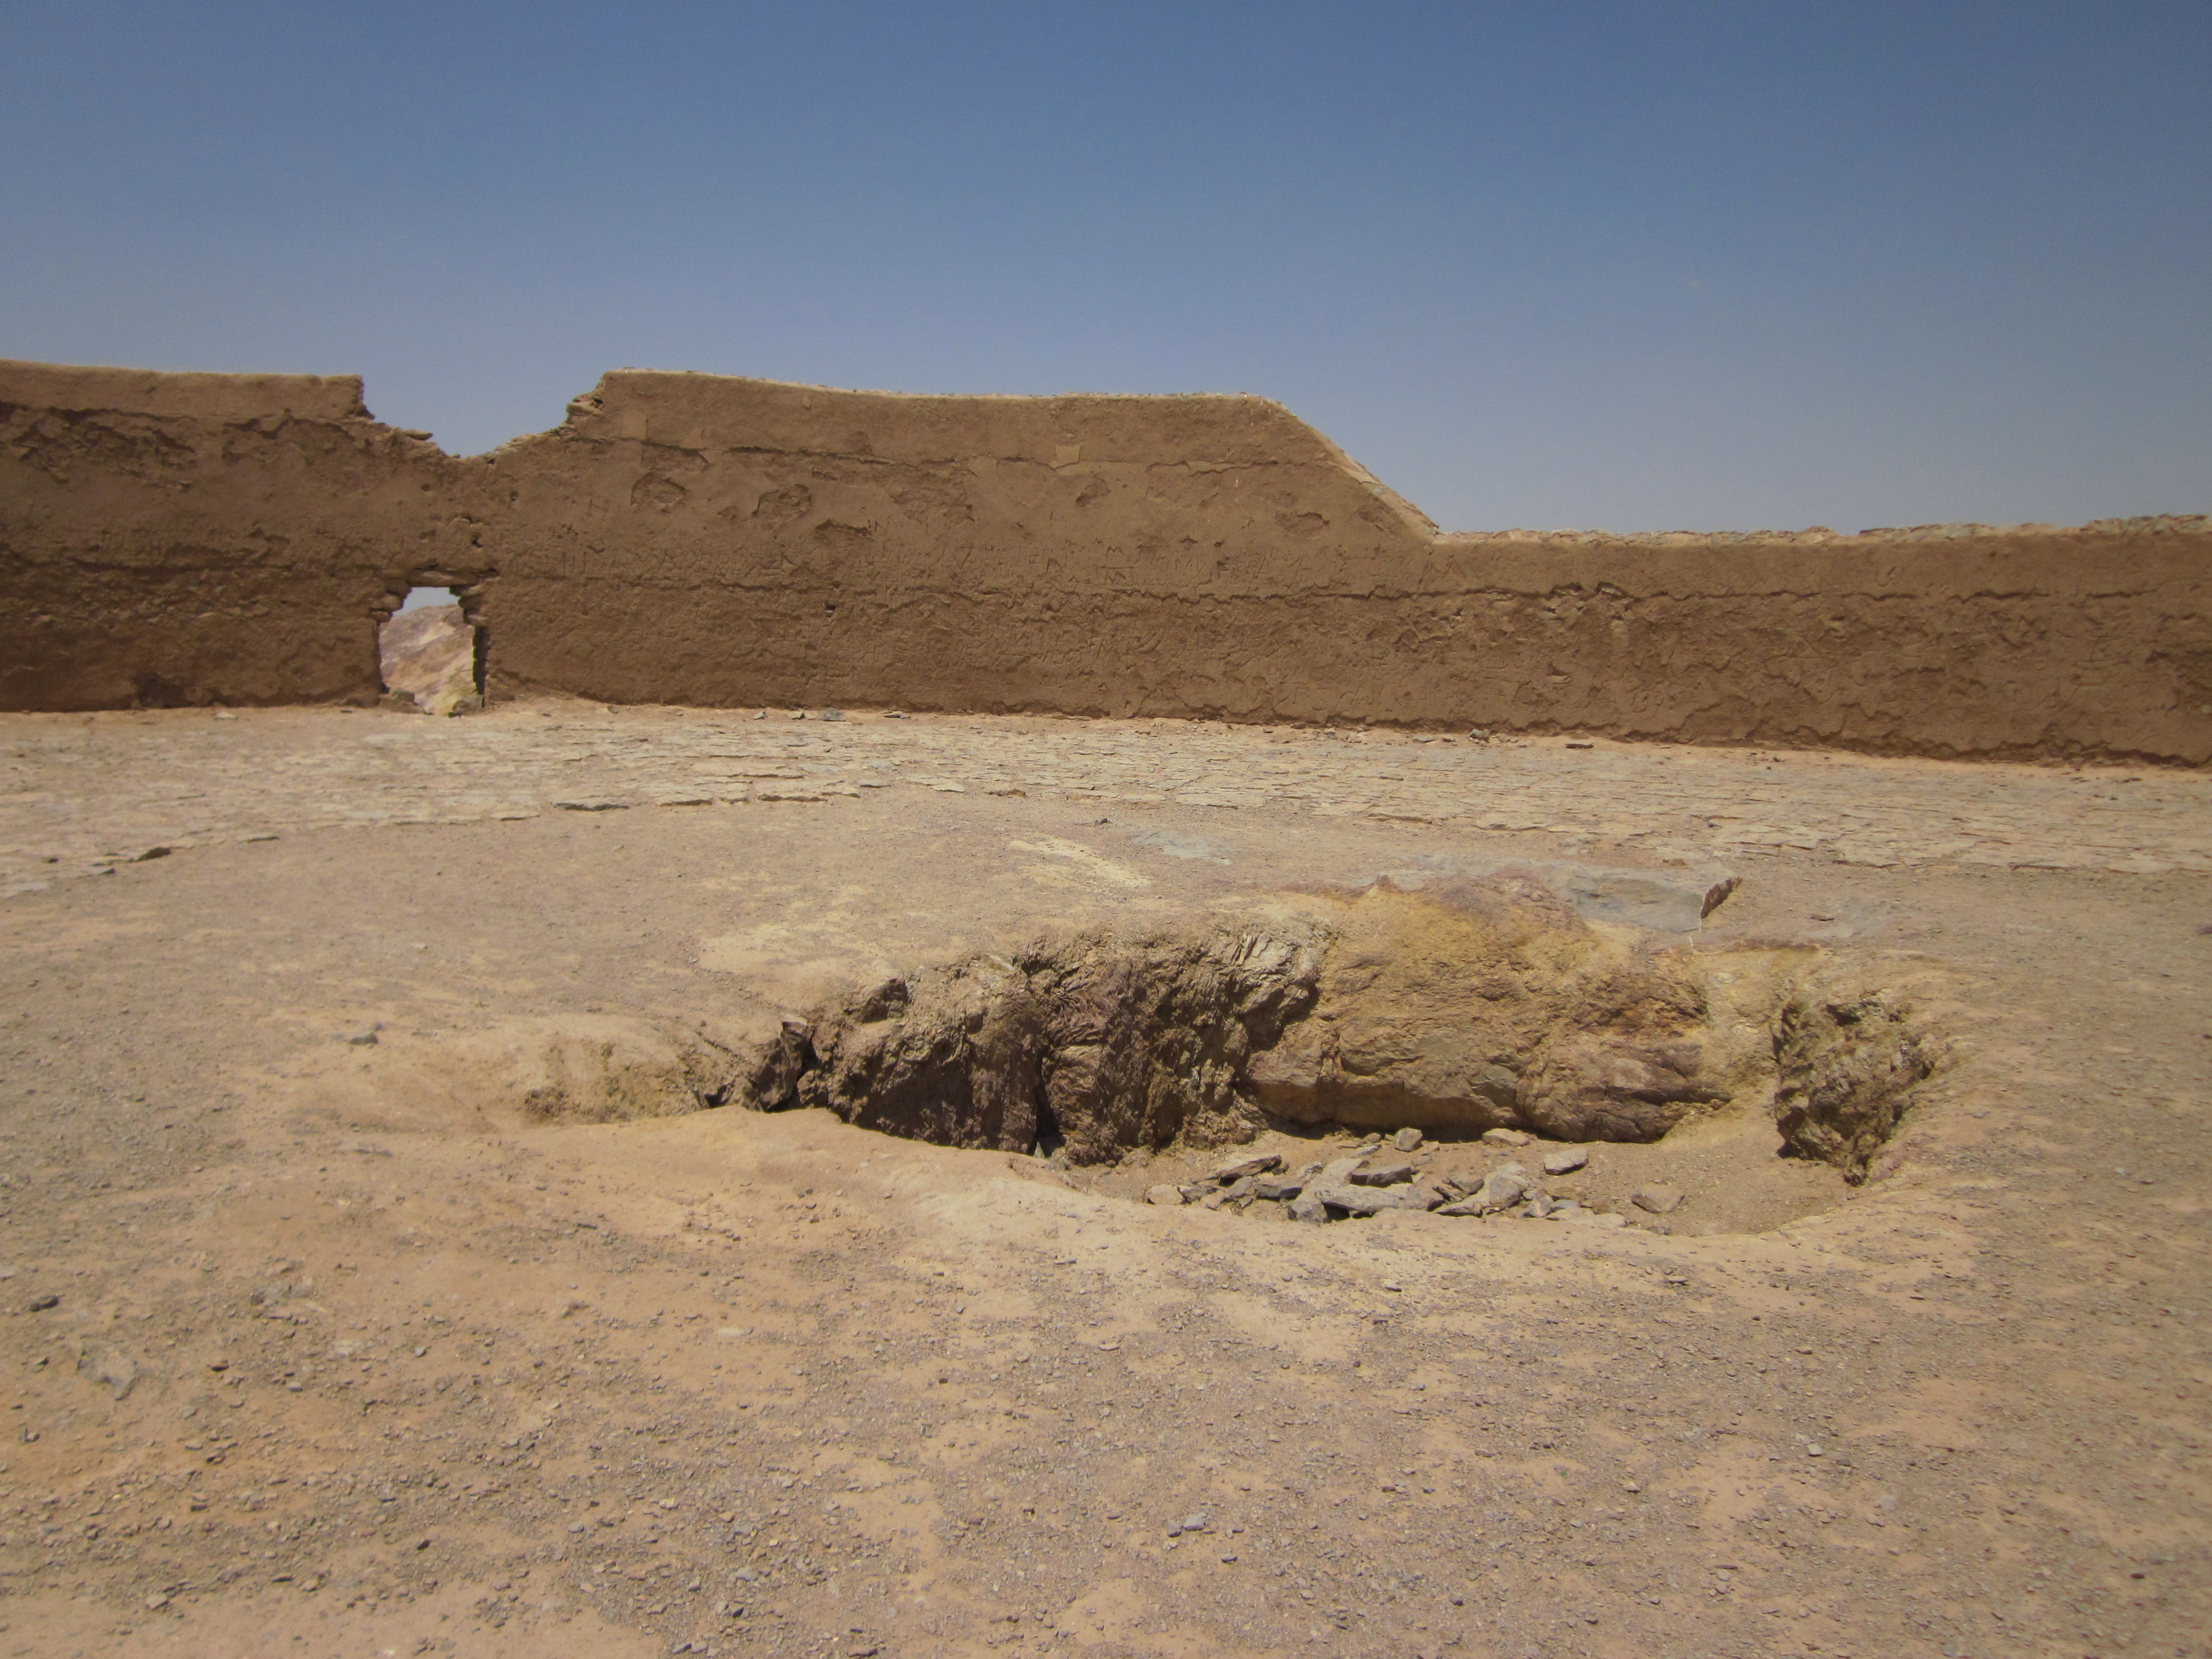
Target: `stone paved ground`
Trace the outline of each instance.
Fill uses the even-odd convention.
[[[570,806],[816,802],[902,787],[1115,805],[1177,805],[1260,817],[1291,814],[1554,835],[1567,851],[1624,848],[1663,861],[1710,861],[1790,848],[1845,864],[1911,867],[1941,864],[2149,873],[2212,871],[2212,775],[2154,769],[1990,765],[1536,738],[1494,740],[1194,724],[946,716],[822,718],[545,702],[456,720],[339,710],[183,711],[0,719],[0,896],[167,849],[337,827],[521,819]]]

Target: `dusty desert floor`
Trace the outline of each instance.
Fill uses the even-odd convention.
[[[796,1655],[2138,1656],[2212,1653],[2208,1176],[2212,1176],[2212,777],[2145,769],[1960,766],[1824,756],[1068,720],[788,717],[536,702],[458,720],[328,709],[0,717],[0,1339],[9,1425],[0,1464],[0,1653],[17,1655]],[[1741,879],[1686,947],[1825,952],[1878,975],[1942,1030],[1950,1052],[1867,1185],[1790,1158],[1757,1115],[1723,1113],[1650,1147],[1597,1146],[1580,1189],[1601,1208],[1650,1180],[1688,1193],[1664,1228],[1400,1213],[1317,1226],[1135,1200],[1207,1162],[1177,1152],[1106,1172],[886,1139],[810,1110],[536,1124],[501,1096],[502,1054],[641,1018],[741,1024],[800,1008],[835,983],[1077,926],[1128,925],[1516,860]],[[1423,1158],[1479,1175],[1498,1150],[1444,1140]],[[1351,1139],[1275,1129],[1262,1145],[1320,1156]]]

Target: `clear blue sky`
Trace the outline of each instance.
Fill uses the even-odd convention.
[[[374,413],[468,453],[546,426],[607,367],[655,366],[912,392],[1240,391],[1284,401],[1449,527],[1717,528],[2040,520],[2212,507],[2212,3],[1914,3],[1016,4],[112,4],[10,0],[0,29],[0,356],[167,368],[361,372]]]

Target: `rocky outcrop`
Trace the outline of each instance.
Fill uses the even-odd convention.
[[[1651,1140],[1728,1091],[1708,1064],[1704,995],[1670,952],[1649,949],[1644,937],[1593,927],[1539,879],[1503,874],[1408,894],[1385,882],[1350,900],[1303,895],[1261,926],[1136,935],[1079,934],[884,980],[786,1024],[748,1054],[733,1097],[761,1109],[801,1104],[828,1109],[851,1123],[939,1144],[1023,1151],[1064,1146],[1068,1160],[1096,1164],[1179,1139],[1209,1145],[1243,1136],[1268,1113],[1295,1121],[1468,1134],[1522,1125],[1565,1139]]]
[[[1819,988],[1805,988],[1784,1005],[1776,1024],[1774,1044],[1778,1081],[1775,1102],[1776,1121],[1788,1144],[1801,1154],[1835,1164],[1854,1182],[1864,1181],[1871,1158],[1893,1134],[1915,1088],[1931,1075],[1940,1057],[1934,1040],[1915,1023],[1909,1010],[1879,995],[1840,994]]]
[[[1729,1091],[1709,1067],[1706,1037],[1707,1007],[1699,988],[1650,961],[1624,965],[1586,984],[1566,1018],[1545,1042],[1519,1079],[1515,1097],[1523,1126],[1552,1138],[1568,1140],[1651,1141],[1662,1137],[1694,1108],[1725,1100]]]
[[[1507,873],[1406,893],[1384,882],[1333,917],[1314,1013],[1247,1068],[1255,1097],[1271,1111],[1298,1121],[1477,1134],[1493,1127],[1528,1127],[1567,1139],[1655,1140],[1696,1106],[1727,1098],[1728,1091],[1707,1064],[1705,995],[1671,952],[1650,951],[1647,940],[1595,929],[1545,882]]]
[[[1316,940],[1302,932],[1222,931],[1198,934],[1086,935],[1040,942],[1011,957],[984,957],[888,980],[816,1014],[808,1027],[799,1074],[784,1097],[755,1103],[822,1106],[857,1125],[945,1145],[1024,1151],[1059,1143],[1075,1163],[1108,1162],[1134,1148],[1232,1139],[1249,1121],[1237,1090],[1249,1055],[1278,1042],[1286,1024],[1311,1006],[1317,969]],[[757,1070],[779,1080],[796,1037],[781,1037]]]

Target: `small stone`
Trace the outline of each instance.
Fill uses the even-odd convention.
[[[106,1385],[118,1401],[126,1397],[139,1376],[139,1364],[119,1349],[102,1349],[96,1357],[89,1348],[77,1358],[77,1371],[95,1382]]]
[[[1520,1131],[1500,1127],[1486,1130],[1481,1137],[1484,1141],[1495,1145],[1515,1147],[1524,1146],[1530,1143],[1531,1137]]]
[[[1475,1193],[1466,1201],[1475,1206],[1472,1212],[1480,1214],[1505,1210],[1520,1203],[1528,1192],[1529,1183],[1524,1174],[1509,1164],[1491,1172]]]
[[[1547,1176],[1562,1176],[1584,1169],[1590,1160],[1588,1146],[1576,1146],[1551,1150],[1543,1156],[1540,1166]]]
[[[1354,1186],[1388,1187],[1411,1181],[1415,1172],[1414,1166],[1408,1163],[1399,1161],[1382,1164],[1370,1168],[1356,1170],[1351,1173],[1350,1181]]]
[[[350,1046],[374,1046],[379,1043],[380,1024],[346,1034],[343,1040]]]
[[[1685,1194],[1678,1189],[1663,1184],[1655,1184],[1638,1188],[1632,1194],[1632,1202],[1643,1210],[1655,1214],[1664,1215],[1671,1212],[1684,1201]]]
[[[1392,1144],[1395,1150],[1401,1152],[1411,1152],[1419,1149],[1424,1142],[1424,1133],[1419,1128],[1408,1127],[1401,1129],[1392,1138]]]
[[[1211,1179],[1225,1185],[1243,1178],[1255,1176],[1279,1170],[1283,1166],[1283,1159],[1277,1154],[1261,1154],[1223,1164],[1212,1170]]]
[[[1317,1195],[1308,1188],[1289,1202],[1287,1211],[1289,1218],[1296,1222],[1324,1223],[1328,1220],[1328,1209]]]
[[[1257,1200],[1273,1201],[1286,1201],[1297,1198],[1304,1189],[1304,1183],[1297,1180],[1286,1178],[1276,1179],[1263,1178],[1254,1181],[1253,1195]]]
[[[1346,1185],[1331,1188],[1316,1186],[1308,1194],[1331,1207],[1355,1216],[1370,1216],[1389,1210],[1427,1211],[1441,1201],[1441,1195],[1424,1188],[1403,1185],[1385,1188]]]
[[[1170,1206],[1181,1206],[1185,1201],[1182,1190],[1178,1186],[1160,1183],[1146,1189],[1146,1199],[1149,1204]]]
[[[1190,1513],[1182,1517],[1181,1525],[1182,1530],[1187,1533],[1195,1533],[1206,1531],[1210,1522],[1210,1516],[1206,1511]]]
[[[58,1295],[50,1294],[32,1299],[27,1305],[28,1311],[35,1313],[52,1310],[58,1306],[60,1299]]]

